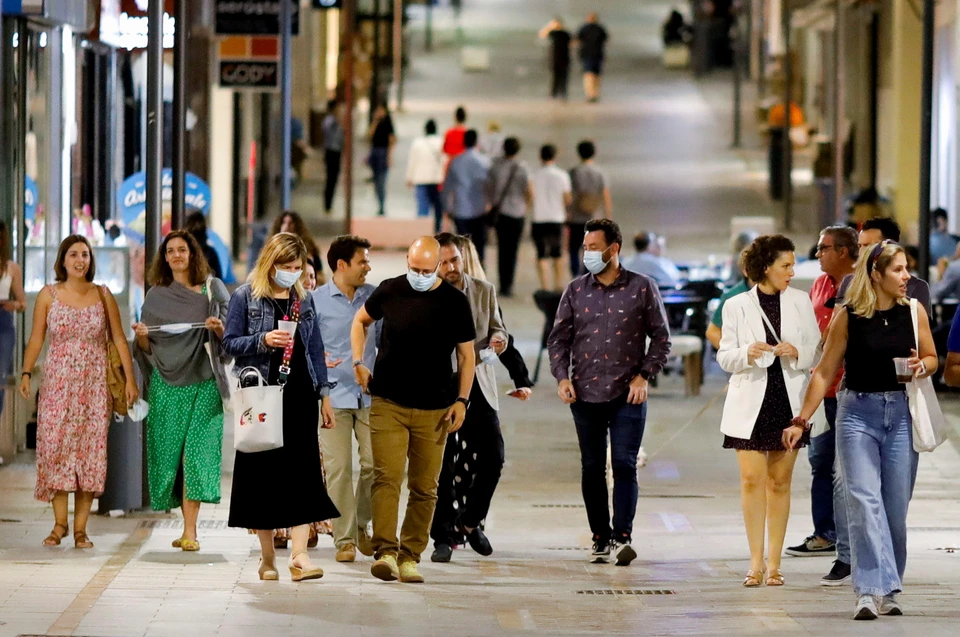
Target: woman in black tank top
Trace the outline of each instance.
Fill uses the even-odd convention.
[[[800,414],[783,433],[785,447],[791,448],[801,439],[811,418],[843,361],[845,368],[845,390],[838,401],[836,442],[848,512],[854,588],[858,598],[854,619],[875,619],[879,614],[898,615],[903,613],[895,595],[901,591],[906,561],[906,518],[916,476],[918,456],[913,447],[912,423],[905,385],[911,375],[924,379],[937,371],[938,361],[925,308],[906,297],[906,285],[910,277],[903,247],[886,240],[861,254],[845,304],[835,312],[822,359],[811,379]],[[897,358],[906,360],[909,372],[897,374]],[[917,313],[917,332],[915,336],[912,314]]]

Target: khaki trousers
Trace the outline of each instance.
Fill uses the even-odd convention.
[[[357,545],[359,528],[366,529],[372,518],[371,494],[374,472],[370,430],[370,409],[335,409],[335,427],[328,429],[320,429],[320,440],[323,456],[327,492],[339,511],[341,516],[332,520],[333,536],[336,547],[341,548],[349,544]],[[359,478],[354,491],[353,470],[353,438],[357,440],[360,469]]]
[[[447,410],[422,410],[403,407],[385,399],[373,397],[370,415],[371,440],[374,464],[374,480],[372,490],[373,524],[373,543],[377,560],[386,555],[394,555],[399,562],[411,561],[418,562],[429,541],[429,533],[437,498],[438,481],[447,434],[444,419]],[[399,540],[397,533],[401,486],[407,461],[409,461],[408,476],[409,497]]]

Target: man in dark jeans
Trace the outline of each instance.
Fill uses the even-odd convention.
[[[485,191],[490,164],[489,160],[476,149],[478,138],[476,130],[470,129],[464,135],[464,143],[466,150],[451,161],[449,165],[442,192],[446,212],[453,219],[458,234],[470,236],[476,247],[479,259],[484,263],[487,228],[484,216],[487,210]]]
[[[326,215],[332,212],[333,201],[341,167],[341,158],[344,140],[344,131],[340,121],[339,104],[336,100],[330,100],[327,105],[327,114],[322,123],[324,154],[326,173],[324,200]]]
[[[580,446],[582,470],[582,492],[593,537],[592,562],[605,564],[613,551],[617,565],[628,566],[637,555],[631,545],[632,530],[638,499],[637,460],[644,430],[649,379],[661,371],[667,360],[670,349],[668,321],[656,283],[648,277],[628,271],[619,265],[622,237],[619,227],[610,219],[588,221],[583,243],[586,274],[573,280],[563,293],[548,344],[552,373],[559,383],[558,394],[563,401],[571,406]],[[610,441],[614,483],[613,504],[613,526],[611,530],[606,477],[606,456],[608,432]]]
[[[523,232],[526,213],[533,200],[528,169],[516,158],[522,146],[516,137],[508,137],[503,144],[504,155],[493,162],[485,185],[487,206],[498,208],[496,227],[498,249],[499,295],[505,297],[511,297],[515,275],[519,246]]]
[[[579,52],[584,74],[584,90],[588,102],[598,102],[600,91],[600,78],[602,73],[605,55],[606,44],[609,38],[608,32],[598,23],[598,15],[592,11],[587,17],[586,23],[581,27],[577,35],[577,41],[579,45]]]

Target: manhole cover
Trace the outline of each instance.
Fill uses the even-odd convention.
[[[673,595],[676,593],[672,590],[664,589],[591,589],[589,590],[580,590],[575,592],[579,595],[635,595]]]
[[[15,519],[0,518],[0,523],[17,524],[21,523],[21,520]]]
[[[179,519],[170,519],[168,520],[143,520],[138,523],[138,528],[161,529],[181,529],[183,526],[183,521]],[[198,530],[222,530],[228,528],[226,520],[202,520],[197,523]]]
[[[556,551],[584,551],[589,549],[581,547],[547,547],[547,550]]]
[[[579,508],[584,508],[585,505],[581,504],[532,504],[533,508],[568,508],[572,509]]]

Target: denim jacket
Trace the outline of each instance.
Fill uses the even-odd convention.
[[[256,367],[265,378],[269,375],[270,356],[274,349],[264,345],[264,336],[274,328],[274,306],[269,299],[253,299],[251,286],[247,284],[238,288],[233,294],[229,304],[227,321],[222,341],[224,351],[235,358],[235,375],[246,367]],[[319,389],[322,396],[329,396],[330,384],[328,380],[324,348],[320,328],[320,318],[315,310],[313,298],[309,294],[301,302],[298,332],[306,348],[306,362],[315,388]]]

